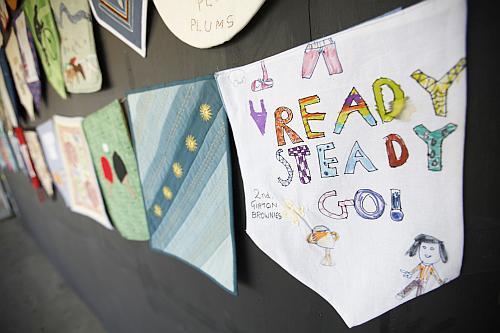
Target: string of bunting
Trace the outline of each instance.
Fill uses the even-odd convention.
[[[92,29],[92,17],[145,58],[147,1],[69,0],[26,0],[22,2],[0,0],[0,67],[0,167],[27,174],[41,201],[59,194],[72,211],[90,217],[109,230],[116,229],[126,240],[149,241],[153,250],[173,256],[199,270],[228,292],[237,296],[237,285],[230,143],[227,128],[231,124],[244,186],[247,233],[257,246],[285,270],[330,302],[350,328],[365,322],[411,299],[434,289],[460,276],[463,250],[462,174],[466,100],[466,0],[429,0],[379,17],[347,30],[324,37],[248,65],[221,71],[211,76],[135,90],[84,118],[55,116],[33,129],[26,127],[41,110],[41,72],[63,100],[69,94],[99,92],[102,80]],[[181,29],[169,17],[170,1],[154,1],[163,19],[176,36],[197,47],[209,47],[227,41],[248,22],[264,1],[249,1],[240,16],[218,7],[222,20],[215,17],[213,7],[201,2],[185,10],[194,13],[188,29]]]

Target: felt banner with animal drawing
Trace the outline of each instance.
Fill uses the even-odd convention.
[[[245,189],[247,232],[257,245],[281,266],[332,304],[349,326],[358,325],[416,296],[429,291],[458,276],[461,268],[463,243],[462,210],[462,174],[466,97],[466,60],[465,56],[466,2],[453,0],[430,0],[348,30],[317,40],[249,65],[220,72],[216,76],[233,130]]]
[[[127,95],[130,125],[139,168],[139,172],[151,237],[151,246],[159,251],[173,255],[190,264],[206,274],[223,288],[232,293],[236,293],[237,289],[234,238],[232,224],[232,197],[228,129],[226,116],[214,79],[209,77],[133,92]]]
[[[100,90],[102,81],[102,77],[96,53],[92,24],[92,20],[88,0],[50,0],[60,37],[61,41],[61,57],[64,79],[67,90],[72,93],[88,93]]]
[[[131,240],[149,240],[149,234],[136,160],[129,134],[126,120],[119,102],[116,100],[110,104],[86,117],[83,122],[83,126],[101,189],[111,219],[116,228],[124,238]]]
[[[113,229],[106,212],[96,176],[88,146],[82,127],[83,118],[79,117],[71,117],[53,116],[53,122],[54,130],[59,153],[61,153],[64,170],[67,180],[68,196],[70,209],[77,213],[85,215],[95,220],[108,229]]]
[[[138,53],[144,58],[146,54],[146,37],[148,0],[89,0],[92,11],[95,18],[100,25],[104,27]]]
[[[41,92],[40,71],[38,63],[38,58],[36,53],[32,35],[30,30],[27,27],[26,18],[24,12],[20,11],[17,17],[15,17],[15,29],[22,61],[23,62],[24,76],[29,89],[32,95],[36,110],[40,110],[41,104]]]
[[[40,181],[41,185],[49,197],[52,197],[54,193],[52,179],[48,170],[38,138],[37,131],[25,131],[24,134],[29,153],[33,164],[33,166]]]
[[[52,177],[53,182],[65,202],[66,206],[71,207],[71,202],[69,196],[68,181],[64,167],[62,155],[55,134],[53,120],[50,119],[36,127],[36,132],[37,131],[48,168]]]
[[[25,14],[29,29],[34,37],[34,42],[48,81],[49,81],[58,94],[65,100],[66,94],[61,66],[61,58],[59,37],[50,6],[49,0],[26,0],[23,5],[23,10]]]

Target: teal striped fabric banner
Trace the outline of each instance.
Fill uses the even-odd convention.
[[[201,270],[229,292],[236,294],[236,270],[233,229],[231,176],[227,118],[214,79],[210,77],[132,92],[128,94],[129,116],[144,197],[151,237],[151,246],[159,251],[173,255]]]

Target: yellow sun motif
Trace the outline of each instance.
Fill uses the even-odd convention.
[[[173,172],[176,178],[181,178],[183,174],[183,170],[181,164],[177,162],[175,162],[172,167]]]
[[[173,194],[171,190],[168,186],[164,186],[163,189],[163,193],[164,197],[168,200],[172,200],[173,196]]]
[[[162,215],[162,210],[160,206],[156,204],[154,206],[154,214],[159,217],[163,216]]]
[[[190,135],[188,135],[185,140],[185,144],[188,151],[193,152],[197,150],[197,142],[194,136]]]
[[[200,107],[200,115],[203,121],[207,122],[211,119],[212,115],[212,113],[210,105],[206,104],[202,104]]]

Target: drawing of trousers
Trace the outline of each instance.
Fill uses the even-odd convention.
[[[424,287],[424,283],[421,279],[416,279],[412,281],[400,292],[397,294],[403,298],[404,298],[416,288],[417,289],[416,294],[416,296],[420,296],[423,292]]]
[[[310,79],[314,71],[319,58],[321,53],[322,55],[328,70],[329,75],[342,73],[343,70],[338,56],[335,43],[332,38],[327,38],[322,40],[309,43],[306,47],[303,58],[302,73],[302,78]]]

